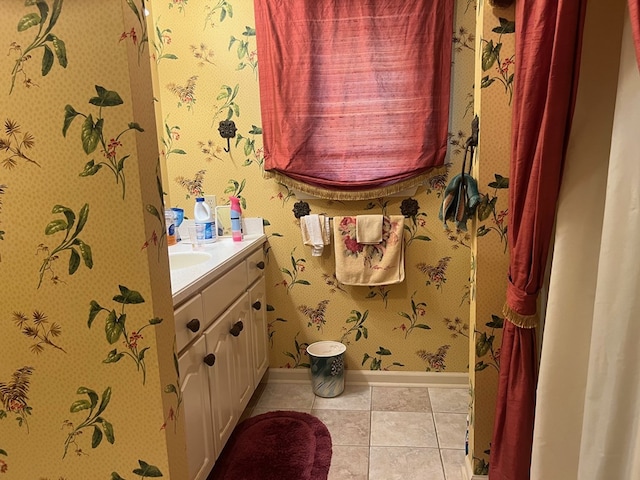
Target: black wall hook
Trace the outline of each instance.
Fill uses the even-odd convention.
[[[230,139],[235,137],[237,129],[234,122],[231,120],[224,120],[219,123],[218,130],[222,138],[227,138],[227,148],[223,148],[226,153],[230,152]]]

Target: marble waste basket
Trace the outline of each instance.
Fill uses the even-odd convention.
[[[306,348],[310,358],[313,391],[317,396],[330,398],[340,395],[344,389],[344,354],[346,350],[346,346],[340,342],[332,341],[320,341],[311,344]]]

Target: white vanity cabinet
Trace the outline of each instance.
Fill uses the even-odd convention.
[[[265,279],[264,275],[265,261],[263,252],[264,236],[241,248],[237,247],[230,258],[223,259],[218,266],[188,285],[188,296],[183,288],[178,296],[174,291],[176,335],[183,400],[189,470],[189,480],[205,480],[242,414],[268,366]]]

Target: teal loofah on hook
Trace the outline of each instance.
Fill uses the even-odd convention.
[[[463,231],[467,231],[467,222],[475,213],[476,208],[481,199],[476,180],[469,174],[457,174],[451,181],[445,190],[442,204],[439,213],[439,218],[447,228],[447,221],[455,221],[457,228]]]
[[[458,229],[462,231],[467,231],[467,220],[472,218],[479,203],[482,197],[478,190],[477,182],[470,174],[472,168],[473,156],[475,148],[478,144],[479,130],[479,119],[476,115],[472,121],[472,134],[466,141],[464,157],[462,167],[462,172],[454,177],[445,190],[441,207],[439,213],[439,219],[443,221],[445,229],[447,226],[447,221],[455,221]],[[467,156],[469,156],[469,173],[465,173],[467,160]]]

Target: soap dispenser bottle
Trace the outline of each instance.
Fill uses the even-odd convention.
[[[231,205],[230,212],[231,227],[232,237],[233,241],[242,241],[242,227],[241,220],[242,212],[238,197],[232,196],[228,198],[230,198]]]

